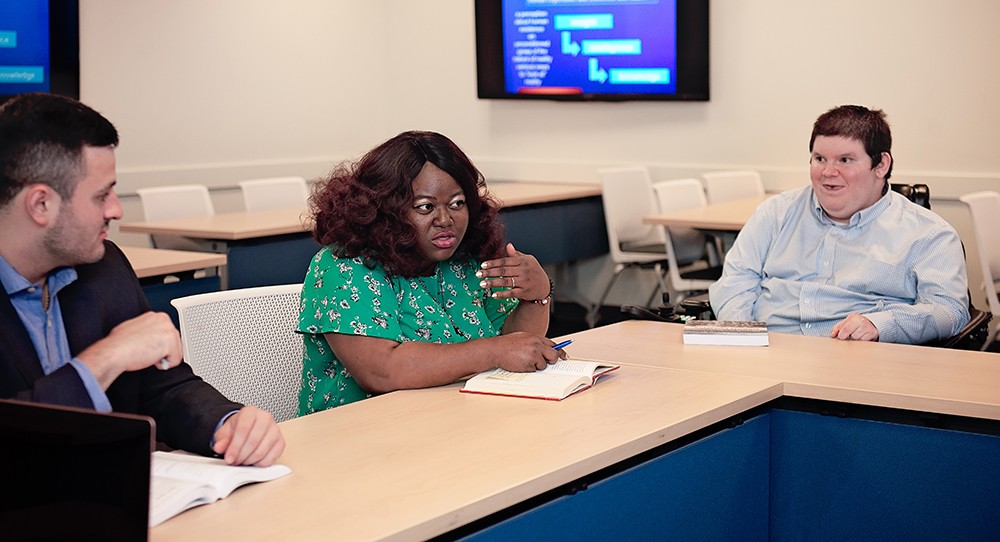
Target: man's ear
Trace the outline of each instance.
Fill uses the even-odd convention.
[[[54,221],[56,216],[58,215],[61,199],[58,194],[50,186],[38,183],[29,186],[25,188],[24,201],[24,207],[30,219],[40,226],[46,226]]]
[[[881,152],[881,160],[878,165],[875,166],[875,172],[876,176],[880,178],[884,178],[888,171],[892,162],[892,156],[887,152]]]

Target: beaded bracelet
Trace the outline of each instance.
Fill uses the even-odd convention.
[[[548,278],[550,288],[549,292],[546,296],[541,299],[535,300],[530,300],[531,303],[543,305],[547,305],[553,297],[554,293],[554,281],[550,278]]]

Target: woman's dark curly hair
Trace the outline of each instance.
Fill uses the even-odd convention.
[[[430,162],[451,176],[463,190],[469,215],[468,229],[456,252],[456,257],[470,257],[483,260],[499,256],[503,245],[504,229],[498,215],[499,204],[489,195],[484,178],[461,149],[445,136],[434,132],[410,131],[399,134],[371,150],[356,162],[345,162],[336,167],[317,187],[309,201],[315,223],[312,236],[322,245],[332,245],[338,257],[362,257],[371,268],[380,262],[390,276],[415,277],[427,263],[418,250],[416,232],[406,218],[413,201],[412,182],[426,163]]]

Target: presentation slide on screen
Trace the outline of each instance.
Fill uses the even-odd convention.
[[[25,0],[9,1],[0,1],[0,95],[6,95],[27,92],[49,91],[49,16],[47,0]]]
[[[633,94],[676,93],[677,44],[676,33],[676,0],[503,0],[503,28],[505,55],[505,86],[508,93],[593,94]]]

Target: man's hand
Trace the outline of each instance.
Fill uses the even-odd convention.
[[[831,337],[842,340],[878,341],[879,337],[878,330],[870,320],[859,314],[853,313],[848,315],[845,319],[839,322],[832,328]]]
[[[148,312],[118,324],[107,337],[98,341],[79,354],[77,358],[89,369],[104,391],[124,372],[141,370],[152,365],[164,370],[174,367],[181,363],[183,355],[183,347],[179,333],[166,313],[158,312]]]
[[[268,412],[253,406],[245,406],[238,412],[229,417],[215,434],[213,450],[224,457],[227,464],[240,465],[269,466],[282,454],[285,444],[283,437],[272,415]]]

